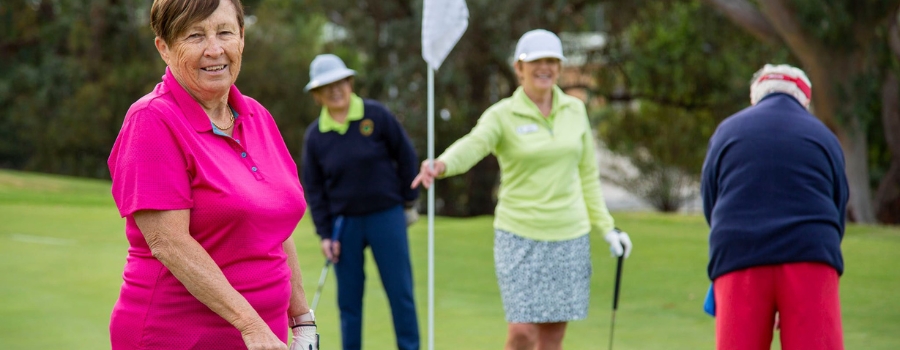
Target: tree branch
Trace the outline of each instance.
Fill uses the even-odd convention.
[[[629,93],[630,92],[612,93],[607,95],[603,95],[598,91],[585,86],[574,84],[559,87],[562,89],[577,88],[583,88],[589,91],[593,94],[603,96],[608,102],[613,103],[613,102],[628,103],[637,100],[649,101],[661,106],[681,108],[687,111],[693,111],[699,109],[708,108],[711,106],[700,103],[693,103],[680,101],[662,96],[654,96]]]
[[[18,51],[26,47],[37,45],[39,42],[37,38],[32,37],[28,38],[24,38],[13,41],[4,42],[0,42],[0,57],[6,56],[10,56],[14,55]]]
[[[849,55],[836,51],[829,51],[820,40],[805,30],[798,21],[796,11],[786,3],[790,0],[758,0],[761,13],[767,17],[772,25],[780,35],[793,55],[799,59],[802,67],[814,85],[812,102],[815,115],[827,125],[831,126],[848,123],[848,121],[840,122],[837,118],[840,104],[836,100],[838,86],[842,80],[846,81],[846,75],[851,74],[849,64]],[[845,125],[835,131],[839,136],[846,133]]]
[[[760,12],[769,19],[769,23],[773,26],[780,36],[791,50],[807,67],[812,66],[822,57],[827,57],[824,49],[821,45],[821,41],[811,36],[808,32],[804,31],[800,23],[797,22],[797,15],[793,8],[787,5],[785,0],[759,0]]]
[[[588,5],[588,1],[569,1],[568,4],[569,10],[567,14],[576,14],[581,13],[581,11]]]
[[[753,5],[745,0],[701,0],[704,2],[722,11],[731,21],[762,41],[769,44],[781,44],[782,38],[766,17]]]

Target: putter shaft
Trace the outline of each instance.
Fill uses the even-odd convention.
[[[624,259],[624,255],[617,258],[617,263],[615,281],[612,311],[610,330],[609,343],[609,350],[612,350],[613,346],[613,340],[615,320],[616,312],[618,304],[622,269]]]

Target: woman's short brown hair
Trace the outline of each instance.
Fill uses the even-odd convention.
[[[162,38],[167,44],[171,44],[173,39],[184,31],[192,24],[207,18],[218,8],[221,0],[154,0],[151,8],[150,19],[151,26],[156,36]],[[230,0],[233,4],[237,13],[237,18],[240,29],[244,29],[244,14],[241,0]]]

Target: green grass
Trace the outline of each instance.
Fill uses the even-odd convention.
[[[124,220],[120,219],[109,194],[109,182],[4,171],[0,171],[0,320],[0,349],[31,349],[63,347],[67,349],[108,349],[108,318],[119,289],[127,245],[123,232]],[[646,213],[614,213],[618,225],[628,230],[637,249],[625,265],[615,333],[615,349],[714,349],[714,320],[700,311],[706,290],[707,228],[701,216]],[[491,217],[465,219],[436,218],[435,349],[500,349],[504,345],[506,326],[493,271]],[[900,253],[900,228],[850,225],[843,243],[846,271],[840,282],[846,349],[900,349],[900,293]],[[591,309],[587,320],[570,323],[565,341],[565,349],[606,349],[608,340],[615,261],[609,257],[603,240],[595,236],[592,240],[594,266]],[[367,350],[392,349],[394,340],[387,302],[373,263],[368,264],[364,341]],[[427,225],[424,218],[410,232],[423,350],[427,344]],[[309,300],[315,291],[323,261],[309,218],[305,217],[295,233]],[[324,349],[338,349],[339,340],[333,271],[329,277],[317,312]]]

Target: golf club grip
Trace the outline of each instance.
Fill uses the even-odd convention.
[[[615,282],[613,302],[613,310],[617,310],[619,298],[621,279],[622,268],[624,259],[624,253],[623,256],[619,256],[617,259],[617,264]]]
[[[339,242],[339,241],[343,227],[344,216],[340,215],[335,218],[333,225],[333,230],[331,238],[332,242]],[[326,260],[326,266],[332,264],[332,260]],[[332,246],[332,255],[333,253],[333,244]]]
[[[342,230],[343,223],[344,219],[344,215],[340,215],[335,218],[335,220],[333,225],[332,240],[335,241],[339,241]]]

